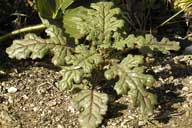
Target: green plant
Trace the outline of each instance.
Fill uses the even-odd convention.
[[[130,54],[129,51],[133,49],[139,49],[143,53],[151,53],[151,51],[159,51],[165,54],[170,52],[168,50],[179,50],[179,42],[169,41],[166,37],[159,41],[153,36],[149,34],[143,36],[127,35],[124,31],[124,20],[120,18],[121,9],[115,8],[112,2],[103,2],[91,3],[90,9],[82,6],[71,8],[70,5],[75,1],[71,0],[58,0],[56,1],[46,0],[47,7],[43,5],[45,0],[36,0],[38,11],[43,23],[46,28],[45,32],[47,33],[48,38],[42,38],[34,34],[27,34],[24,39],[18,40],[14,40],[12,45],[6,50],[10,58],[23,59],[29,58],[33,59],[42,58],[48,54],[52,54],[52,63],[61,67],[62,80],[57,85],[62,90],[67,90],[74,94],[72,99],[75,107],[80,111],[79,121],[82,127],[87,128],[94,128],[101,124],[104,115],[106,114],[108,101],[108,95],[104,92],[103,87],[105,85],[112,87],[120,95],[127,95],[130,101],[130,105],[133,107],[139,108],[141,114],[144,119],[146,119],[152,114],[154,106],[157,102],[156,96],[145,89],[152,87],[155,80],[152,75],[145,74],[144,63],[144,56]],[[114,86],[110,85],[106,82],[113,79],[116,81]],[[68,41],[67,34],[75,41]]]

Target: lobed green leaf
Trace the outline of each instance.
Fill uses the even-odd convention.
[[[155,81],[153,77],[150,75],[143,74],[144,70],[143,67],[139,67],[139,65],[143,63],[143,56],[136,55],[136,56],[129,55],[123,60],[122,60],[120,64],[116,64],[114,65],[109,69],[105,72],[105,78],[109,80],[114,78],[118,75],[119,79],[116,83],[114,88],[118,94],[128,94],[128,96],[130,99],[130,101],[134,107],[140,107],[141,113],[143,113],[143,115],[151,114],[154,106],[156,103],[156,96],[149,92],[145,91],[145,86],[149,86],[150,88],[154,82]]]
[[[79,7],[72,9],[68,9],[65,13],[64,17],[63,18],[63,23],[66,34],[67,32],[70,36],[71,37],[72,37],[76,39],[79,39],[83,37],[84,35],[85,37],[85,33],[81,33],[79,27],[79,25],[82,21],[82,17],[87,14],[87,9],[83,7]]]
[[[51,25],[46,31],[47,33],[50,38],[46,39],[43,39],[34,34],[27,34],[24,39],[18,40],[14,40],[12,45],[8,48],[7,47],[6,51],[10,58],[23,59],[29,58],[33,59],[42,58],[46,55],[49,54],[53,54],[52,62],[56,65],[64,65],[65,63],[65,57],[71,54],[71,48],[67,47],[66,39],[63,35],[63,33],[61,29],[53,25]]]
[[[120,14],[120,9],[118,8],[113,8],[113,3],[111,2],[100,2],[96,3],[92,3],[91,6],[92,9],[89,9],[81,7],[74,9],[73,9],[66,13],[64,17],[64,26],[66,30],[72,37],[79,38],[78,34],[81,37],[83,35],[87,35],[86,38],[87,40],[92,41],[92,44],[103,48],[107,48],[111,46],[111,40],[113,36],[114,32],[118,31],[118,29],[122,28],[124,24],[124,21],[122,20],[117,19],[116,16]]]
[[[76,94],[73,98],[73,102],[75,107],[81,112],[79,117],[79,121],[82,127],[85,128],[94,128],[98,127],[101,123],[103,119],[103,114],[104,116],[107,110],[107,108],[108,96],[106,94],[97,92],[93,90],[84,90],[79,93]]]
[[[70,55],[65,58],[66,62],[67,62],[68,66],[66,66],[62,67],[61,73],[63,77],[59,85],[59,88],[63,89],[61,90],[68,89],[72,89],[70,88],[74,85],[72,84],[77,84],[85,77],[89,77],[91,74],[93,69],[94,69],[100,64],[103,62],[103,58],[102,57],[96,50],[97,49],[92,48],[88,49],[89,48],[83,45],[80,45],[75,48],[75,53],[74,55]]]
[[[66,66],[61,68],[63,69],[59,72],[63,75],[61,76],[63,76],[61,81],[59,81],[59,86],[57,87],[61,90],[68,90],[72,89],[73,85],[78,84],[79,84],[84,76],[83,71],[81,69],[77,68],[77,69],[74,67],[68,67]]]
[[[136,37],[136,36],[132,34],[130,35],[126,38],[124,39],[120,39],[120,40],[115,42],[113,45],[113,47],[117,49],[122,50],[126,47],[131,48],[129,49],[137,48],[144,52],[150,52],[151,50],[154,51],[159,51],[165,54],[169,53],[170,50],[174,50],[176,51],[180,49],[179,42],[173,41],[171,41],[167,38],[163,38],[160,42],[158,41],[157,40],[154,36],[150,34],[146,34],[145,37],[141,36]]]

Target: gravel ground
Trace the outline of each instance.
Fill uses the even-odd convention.
[[[6,70],[7,74],[0,76],[0,127],[3,128],[80,128],[77,117],[78,117],[78,112],[74,109],[70,100],[70,95],[66,92],[61,92],[56,88],[56,84],[59,80],[61,76],[58,72],[59,70],[54,67],[50,64],[45,62],[27,60],[15,63],[11,65],[11,68]],[[137,110],[130,109],[128,105],[129,102],[126,96],[114,99],[114,102],[110,104],[109,110],[100,128],[160,128],[191,128],[192,124],[192,74],[192,70],[191,65],[187,62],[191,62],[190,58],[183,62],[183,56],[174,59],[169,57],[162,58],[163,62],[160,59],[161,64],[148,65],[148,69],[147,72],[155,74],[157,81],[153,90],[158,96],[158,104],[156,107],[154,116],[150,122],[145,123],[138,118]],[[175,60],[175,63],[172,61]]]

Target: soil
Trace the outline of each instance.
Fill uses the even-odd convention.
[[[5,74],[0,77],[0,127],[3,128],[80,128],[78,121],[78,112],[74,109],[70,100],[71,98],[67,92],[63,92],[57,89],[56,85],[61,77],[57,68],[45,61],[38,61],[24,60],[26,61],[9,62],[8,67]],[[164,56],[152,65],[150,63],[146,64],[148,73],[155,75],[157,81],[152,90],[158,97],[158,104],[155,109],[154,115],[149,122],[140,121],[137,111],[129,108],[129,102],[126,96],[119,97],[110,103],[108,112],[100,128],[160,128],[191,128],[192,124],[192,85],[192,70],[191,65],[187,62],[192,62],[190,57],[183,61],[184,56],[176,57],[168,56]]]
[[[7,75],[1,79],[0,88],[1,88],[0,101],[0,127],[5,128],[60,128],[64,127],[69,128],[73,128],[78,127],[77,123],[78,123],[76,116],[70,102],[70,97],[66,94],[60,91],[55,87],[55,83],[59,78],[60,76],[57,71],[47,68],[35,65],[33,66],[22,66],[26,64],[16,65],[23,68],[13,68]],[[10,88],[15,88],[16,90],[12,89]]]

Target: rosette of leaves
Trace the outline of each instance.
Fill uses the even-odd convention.
[[[27,34],[24,39],[12,41],[13,43],[6,51],[11,58],[24,59],[29,58],[33,59],[42,58],[49,53],[53,56],[52,61],[54,64],[60,66],[61,70],[60,72],[62,76],[61,80],[57,86],[62,90],[69,90],[73,92],[76,88],[78,90],[73,97],[73,104],[80,112],[79,119],[81,126],[85,128],[93,128],[98,127],[107,111],[108,96],[103,92],[101,83],[105,80],[99,73],[105,72],[105,78],[108,80],[118,78],[118,80],[115,84],[114,88],[119,95],[128,95],[131,106],[140,108],[140,111],[145,118],[152,113],[154,105],[156,104],[156,96],[145,89],[152,86],[154,82],[154,78],[150,75],[144,74],[144,68],[142,67],[143,61],[143,56],[135,55],[137,56],[132,55],[117,57],[119,63],[113,62],[114,58],[113,51],[119,50],[123,50],[127,47],[130,49],[137,48],[142,50],[147,48],[148,51],[157,50],[167,54],[169,50],[179,50],[179,44],[175,42],[172,42],[165,38],[158,42],[152,35],[140,36],[129,35],[125,38],[121,37],[124,25],[123,20],[118,18],[121,12],[119,8],[114,8],[112,2],[99,2],[97,3],[92,3],[91,8],[79,7],[71,9],[66,8],[71,4],[66,4],[66,6],[61,6],[54,3],[53,6],[49,3],[47,8],[38,9],[41,16],[49,21],[52,20],[58,20],[57,17],[61,11],[63,15],[63,28],[53,25],[49,22],[45,31],[49,37],[45,39],[33,34]],[[77,40],[85,37],[86,41],[71,45],[67,41],[64,32],[69,34],[69,35]],[[39,4],[37,8],[42,8]],[[100,85],[100,89],[96,87]],[[122,60],[118,58],[124,58]]]

